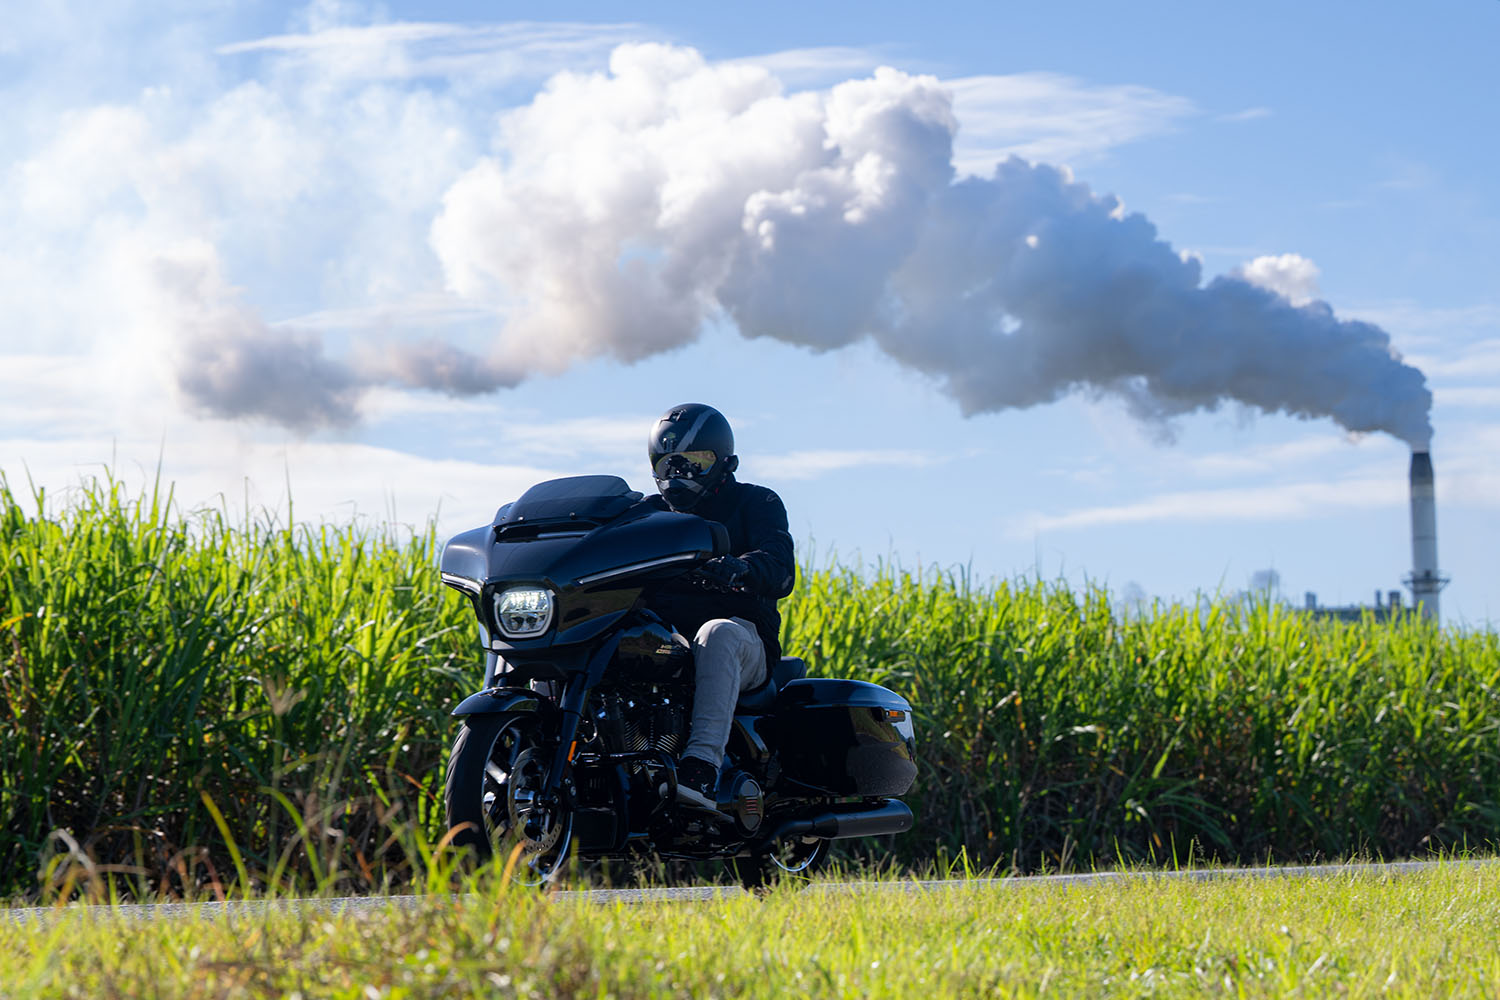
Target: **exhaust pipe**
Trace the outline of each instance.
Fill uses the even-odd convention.
[[[790,836],[803,836],[827,839],[841,839],[892,834],[905,832],[912,827],[914,819],[910,808],[901,800],[888,799],[878,806],[862,810],[843,812],[824,812],[813,816],[785,821],[766,839],[767,843]]]

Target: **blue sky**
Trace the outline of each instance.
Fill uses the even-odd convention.
[[[664,5],[549,4],[546,23],[511,4],[66,4],[22,15],[0,50],[0,95],[17,114],[0,134],[0,470],[57,488],[112,462],[137,479],[160,461],[185,502],[281,502],[288,481],[302,517],[420,520],[439,510],[444,531],[482,520],[532,480],[576,472],[615,472],[649,489],[642,446],[650,421],[684,400],[718,404],[736,424],[745,475],[785,497],[803,552],[965,566],[981,577],[1063,576],[1189,600],[1196,591],[1240,590],[1257,569],[1276,568],[1289,598],[1316,590],[1325,603],[1367,601],[1410,569],[1405,444],[1383,433],[1352,437],[1329,418],[1308,421],[1227,405],[1142,425],[1116,398],[1090,392],[965,417],[941,380],[895,362],[869,339],[823,350],[739,332],[731,316],[713,308],[687,342],[631,361],[512,330],[505,361],[530,376],[512,388],[460,397],[383,383],[359,396],[351,421],[289,429],[264,413],[230,417],[182,389],[182,346],[194,329],[318,339],[332,361],[394,357],[395,346],[432,338],[483,355],[526,288],[477,291],[464,268],[508,260],[498,273],[542,280],[553,273],[462,239],[506,241],[488,232],[441,236],[486,160],[506,172],[542,148],[607,192],[621,148],[576,146],[547,129],[566,118],[533,101],[556,73],[606,74],[617,46],[647,41],[694,54],[711,73],[730,63],[763,68],[787,96],[872,78],[878,66],[932,79],[951,98],[959,172],[983,177],[1000,156],[1066,166],[1095,192],[1145,215],[1174,250],[1200,260],[1205,279],[1290,253],[1299,287],[1279,289],[1381,325],[1396,350],[1427,373],[1448,621],[1477,624],[1500,617],[1500,3],[871,7],[764,4],[731,10]]]

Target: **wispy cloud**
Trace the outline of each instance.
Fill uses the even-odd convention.
[[[86,374],[92,365],[91,358],[72,355],[41,355],[7,354],[0,365],[0,427],[10,434],[32,436],[51,440],[71,436],[96,436],[105,424],[96,385]]]
[[[1273,113],[1271,109],[1263,106],[1254,106],[1239,111],[1218,116],[1216,120],[1230,123],[1251,121],[1270,117]]]
[[[474,35],[474,30],[451,24],[412,22],[399,22],[383,25],[335,27],[313,32],[276,35],[219,46],[215,51],[221,55],[268,51],[320,51],[377,48],[437,40],[450,40]]]
[[[1425,352],[1411,354],[1411,361],[1423,369],[1430,377],[1467,378],[1492,378],[1500,375],[1500,338],[1493,338],[1455,346],[1445,351],[1433,351],[1430,346]]]
[[[891,60],[879,51],[865,48],[836,46],[824,46],[784,50],[724,61],[726,65],[752,65],[766,68],[787,84],[798,87],[838,82],[853,75],[866,73]]]
[[[1495,409],[1500,412],[1500,386],[1470,387],[1436,386],[1434,390],[1435,404],[1444,408],[1453,407],[1461,407],[1477,409]]]
[[[955,113],[961,124],[955,155],[956,166],[964,173],[987,175],[996,162],[1012,154],[1033,160],[1070,162],[1100,154],[1116,146],[1173,130],[1182,120],[1198,113],[1191,100],[1138,85],[1100,85],[1062,74],[1035,72],[1007,75],[974,76],[943,81],[955,96]]]
[[[931,454],[907,450],[804,450],[778,455],[759,456],[753,459],[753,474],[772,480],[791,480],[814,479],[830,473],[868,466],[886,466],[919,467],[935,464],[936,460]]]
[[[356,514],[365,519],[394,520],[419,526],[439,512],[442,532],[453,532],[488,521],[497,507],[539,481],[574,473],[564,466],[502,461],[490,463],[420,456],[397,449],[350,442],[269,443],[238,440],[228,447],[219,439],[159,441],[125,440],[113,448],[94,439],[57,440],[13,436],[0,438],[0,468],[22,485],[28,472],[56,496],[82,480],[109,472],[131,489],[147,486],[157,477],[173,487],[176,499],[188,509],[222,505],[237,513],[265,508],[285,514],[288,492],[300,521],[349,521]]]
[[[1381,191],[1415,191],[1436,187],[1440,181],[1440,176],[1436,170],[1428,164],[1414,161],[1403,161],[1395,164],[1386,178],[1373,184],[1374,189]]]
[[[1235,484],[1209,488],[1163,491],[1124,503],[1089,506],[1057,514],[1036,511],[1012,520],[1007,531],[1012,538],[1029,539],[1037,534],[1133,524],[1190,522],[1213,523],[1284,521],[1333,516],[1341,512],[1405,506],[1409,501],[1404,450],[1397,443],[1377,436],[1351,441],[1328,435],[1254,447],[1236,453],[1164,454],[1159,459],[1180,474],[1223,479]],[[1436,441],[1440,506],[1459,506],[1500,512],[1500,423],[1464,426],[1460,436]],[[1341,472],[1322,472],[1337,467],[1338,454],[1357,451],[1370,457]],[[1272,475],[1297,476],[1289,481],[1266,482]]]
[[[402,21],[360,26],[337,25],[301,33],[282,34],[223,45],[215,51],[220,55],[271,54],[289,59],[317,64],[321,70],[345,77],[377,79],[449,78],[488,83],[543,76],[559,70],[590,64],[602,66],[615,45],[647,37],[646,29],[632,23],[598,24],[526,21],[491,24],[465,24]]]
[[[270,326],[310,330],[339,330],[430,329],[477,323],[496,324],[501,317],[494,308],[475,304],[445,293],[433,291],[413,295],[393,301],[357,307],[318,310],[273,322]]]
[[[1200,246],[1186,245],[1180,248],[1181,253],[1192,255],[1201,259],[1210,257],[1243,259],[1257,257],[1264,251],[1255,247],[1239,245],[1222,245]]]
[[[1335,482],[1315,481],[1267,486],[1239,486],[1220,489],[1165,492],[1132,503],[1084,508],[1057,515],[1034,513],[1018,520],[1011,529],[1011,536],[1023,539],[1044,532],[1157,522],[1275,521],[1308,518],[1339,510],[1380,508],[1406,502],[1405,477],[1393,475],[1343,479]]]
[[[638,463],[640,472],[647,472],[646,446],[648,433],[659,414],[637,414],[549,420],[539,416],[532,417],[518,416],[503,420],[495,426],[496,445],[502,452],[538,460],[556,461],[562,459],[572,462],[584,455],[626,463]]]
[[[1375,323],[1393,332],[1401,342],[1437,353],[1500,336],[1500,305],[1487,303],[1464,306],[1430,306],[1409,300],[1355,304],[1347,310],[1351,316]]]
[[[1361,448],[1382,452],[1389,452],[1400,446],[1379,437],[1351,440],[1347,435],[1327,434],[1296,439],[1291,441],[1254,445],[1230,452],[1225,451],[1194,454],[1183,452],[1162,454],[1161,460],[1189,475],[1199,478],[1229,478],[1264,477],[1274,474],[1284,475],[1299,466],[1317,465],[1335,456],[1346,456]]]

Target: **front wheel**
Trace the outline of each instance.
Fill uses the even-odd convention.
[[[537,802],[545,780],[546,757],[536,739],[534,717],[504,713],[466,717],[451,748],[444,790],[446,816],[455,847],[470,848],[481,863],[498,852],[507,856],[513,851],[519,854],[512,871],[515,880],[537,885],[550,880],[560,871],[571,845],[572,815],[566,808],[537,818],[540,822],[528,823],[540,807]]]

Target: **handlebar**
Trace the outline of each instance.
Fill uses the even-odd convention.
[[[742,581],[726,586],[701,571],[702,563],[695,565],[682,574],[680,579],[687,583],[697,586],[709,592],[743,594],[749,592],[747,587]]]

